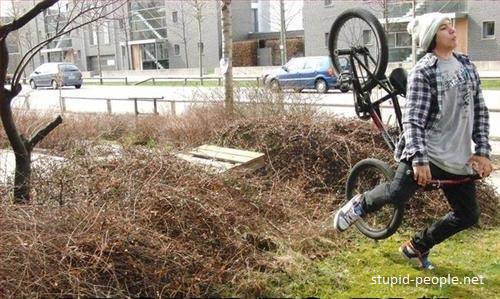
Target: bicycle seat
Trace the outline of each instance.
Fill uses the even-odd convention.
[[[394,69],[391,73],[389,77],[390,82],[395,89],[397,93],[403,96],[404,97],[406,97],[407,81],[407,71],[400,67]]]

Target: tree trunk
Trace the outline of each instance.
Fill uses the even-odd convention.
[[[201,0],[195,0],[196,16],[198,27],[199,38],[198,42],[199,62],[199,66],[200,82],[202,86],[203,84],[203,48],[204,46],[202,40],[202,17],[203,19],[202,10],[202,5]]]
[[[227,69],[224,73],[225,99],[226,112],[231,116],[234,112],[234,98],[233,85],[232,62],[232,45],[233,41],[232,36],[232,25],[231,4],[231,0],[222,0],[222,22],[223,44],[223,59],[227,65]]]
[[[95,24],[96,35],[97,49],[97,55],[98,69],[100,80],[101,86],[103,82],[102,79],[102,70],[101,61],[100,44],[99,29],[97,24]]]
[[[9,91],[5,89],[4,84],[5,76],[8,64],[8,52],[5,39],[0,39],[0,80],[1,84],[0,89],[0,116],[5,132],[15,154],[16,166],[14,188],[14,200],[19,203],[23,203],[28,202],[30,198],[29,193],[29,181],[31,172],[30,159],[30,153],[26,146],[25,140],[19,134],[14,121],[12,113],[11,104],[12,99],[20,92],[20,86],[18,91]]]
[[[281,63],[283,65],[285,65],[287,61],[287,49],[286,45],[287,39],[286,35],[285,14],[285,9],[283,0],[280,0],[280,43]]]
[[[188,42],[186,32],[186,25],[184,7],[184,2],[181,2],[181,12],[182,32],[182,39],[184,48],[184,52],[185,58],[186,68],[189,68],[188,47],[187,42]]]
[[[27,141],[18,133],[12,114],[10,103],[10,96],[4,94],[0,96],[1,100],[0,111],[0,115],[4,129],[14,152],[16,162],[14,184],[14,201],[17,203],[27,203],[30,199],[30,187],[31,163],[31,152],[27,145]]]

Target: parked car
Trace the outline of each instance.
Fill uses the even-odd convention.
[[[263,76],[264,83],[272,89],[292,89],[298,91],[305,89],[315,89],[320,93],[325,93],[330,89],[339,89],[343,92],[349,91],[350,87],[349,73],[343,71],[341,75],[336,74],[329,56],[313,56],[309,57],[301,57],[293,58],[287,63],[279,69]],[[348,61],[345,59],[346,70],[348,70]]]
[[[38,87],[51,87],[56,89],[60,86],[75,86],[78,90],[82,84],[82,74],[78,67],[72,63],[62,62],[58,62],[56,63],[47,63],[43,64],[37,68],[34,72],[30,74],[29,79],[29,83],[32,89],[36,89]]]

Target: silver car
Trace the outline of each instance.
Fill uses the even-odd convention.
[[[32,89],[36,89],[38,87],[51,87],[55,89],[61,86],[75,86],[78,90],[82,84],[82,73],[75,64],[63,62],[59,62],[57,63],[47,63],[43,64],[36,69],[29,77],[29,83]]]

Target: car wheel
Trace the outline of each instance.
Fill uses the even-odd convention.
[[[271,90],[274,91],[278,91],[280,90],[280,86],[278,80],[274,79],[273,79],[270,84]]]
[[[326,93],[328,91],[328,87],[326,82],[325,80],[320,78],[320,79],[317,80],[315,84],[315,88],[318,93]]]
[[[350,89],[350,85],[348,84],[342,84],[339,89],[341,89],[339,90],[343,93],[347,93]]]
[[[76,90],[77,89],[80,89],[81,88],[81,84],[79,85],[75,85]]]
[[[37,89],[37,87],[34,81],[35,80],[30,80],[30,87],[33,89]]]
[[[51,85],[53,89],[58,89],[59,86],[58,85],[56,81],[54,80],[53,79]]]

